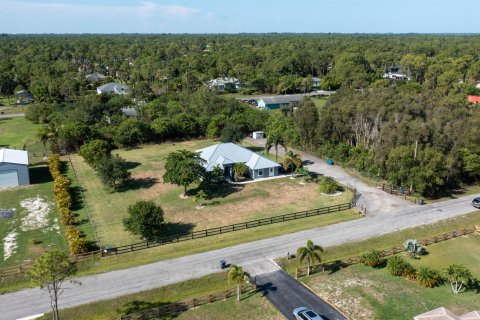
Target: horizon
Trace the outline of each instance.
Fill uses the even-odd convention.
[[[225,3],[218,0],[214,0],[198,3],[192,0],[167,1],[161,0],[153,1],[105,0],[100,4],[93,0],[26,0],[22,1],[0,0],[0,28],[3,34],[253,34],[279,33],[312,34],[480,34],[480,26],[476,22],[476,14],[480,9],[480,3],[472,0],[459,0],[455,2],[426,0],[419,3],[414,0],[396,1],[362,0],[305,0],[295,3],[284,0],[277,1],[269,0],[258,3],[252,0],[246,0],[239,3]]]

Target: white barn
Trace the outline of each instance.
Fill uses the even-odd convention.
[[[16,187],[22,185],[29,185],[30,183],[28,164],[28,153],[27,151],[8,149],[0,149],[0,188],[7,188]]]

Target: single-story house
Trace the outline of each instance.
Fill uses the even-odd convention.
[[[97,88],[97,94],[124,94],[128,94],[128,89],[130,88],[126,85],[124,85],[114,82],[113,82],[101,86]]]
[[[23,104],[32,103],[34,100],[33,95],[27,91],[25,90],[21,90],[16,92],[15,91],[16,101],[17,99],[17,104]]]
[[[391,67],[387,67],[385,72],[383,76],[384,79],[403,80],[410,80],[410,77],[401,70],[401,67],[397,66],[389,66]]]
[[[86,81],[91,84],[99,81],[103,81],[106,77],[104,75],[97,73],[94,73],[86,75]]]
[[[250,170],[249,174],[252,179],[257,179],[276,176],[279,175],[279,169],[281,165],[262,156],[248,149],[233,143],[220,143],[209,147],[198,150],[202,159],[206,160],[205,168],[207,171],[211,171],[218,166],[224,171],[224,176],[231,178],[233,177],[233,166],[237,163],[244,163]]]
[[[271,110],[274,109],[278,109],[284,106],[288,106],[289,104],[298,105],[302,99],[309,95],[301,94],[293,94],[291,95],[284,95],[265,97],[259,98],[257,101],[257,106],[261,109]]]
[[[16,187],[22,185],[30,185],[28,163],[28,151],[8,149],[2,148],[4,149],[0,149],[0,188],[5,188]]]
[[[435,309],[422,314],[418,315],[413,318],[415,320],[480,320],[480,311],[475,311],[471,312],[458,316],[453,313],[444,307],[439,308]]]
[[[225,92],[225,86],[228,84],[232,84],[235,88],[237,91],[240,87],[240,82],[237,78],[227,77],[223,77],[225,78],[220,78],[212,79],[207,82],[208,87],[211,89],[215,89],[221,92]]]
[[[136,109],[132,107],[123,107],[122,109],[121,107],[121,112],[125,115],[131,117],[137,117],[139,115],[137,109]]]

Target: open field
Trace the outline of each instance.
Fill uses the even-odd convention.
[[[227,277],[227,273],[219,273],[147,291],[129,295],[110,300],[89,304],[63,310],[60,311],[60,317],[67,319],[90,319],[94,320],[107,319],[117,319],[122,315],[156,307],[170,303],[207,295],[213,292],[219,292],[228,288]],[[284,319],[282,315],[269,303],[267,299],[257,293],[253,295],[249,294],[243,295],[240,304],[233,298],[203,306],[180,313],[175,319],[256,319],[260,320],[275,319]],[[46,315],[43,319],[50,319],[51,315]],[[163,317],[159,319],[170,319],[173,317]]]
[[[305,282],[323,297],[328,299],[353,319],[410,319],[414,316],[442,306],[459,315],[479,309],[480,293],[478,289],[454,294],[448,284],[432,289],[422,287],[401,277],[395,277],[389,274],[386,269],[375,269],[361,265],[355,265],[331,274],[315,275],[305,279]],[[427,247],[429,254],[417,260],[405,258],[417,267],[427,265],[439,270],[452,264],[462,264],[469,268],[476,278],[480,278],[480,236],[469,235],[471,236],[453,239],[433,245]]]
[[[347,191],[336,197],[321,196],[314,184],[300,185],[297,179],[292,180],[288,177],[244,185],[236,185],[224,184],[211,191],[203,209],[195,209],[196,204],[190,199],[180,199],[183,189],[174,185],[163,183],[164,161],[170,152],[184,148],[194,150],[216,143],[210,140],[199,140],[172,144],[150,145],[130,150],[118,150],[114,152],[125,158],[130,166],[133,180],[125,190],[114,192],[105,189],[91,168],[77,155],[72,156],[73,163],[85,192],[85,196],[98,232],[100,244],[110,244],[116,246],[137,242],[139,238],[131,235],[123,230],[122,218],[126,216],[126,210],[128,206],[141,199],[153,200],[163,207],[167,224],[167,231],[172,234],[214,227],[310,209],[348,202],[351,198],[351,192]],[[194,195],[196,186],[190,186],[190,193]]]

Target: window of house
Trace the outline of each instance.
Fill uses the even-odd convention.
[[[261,176],[263,175],[263,170],[258,170],[258,175]]]
[[[273,171],[273,168],[270,168],[270,173],[274,172]]]

